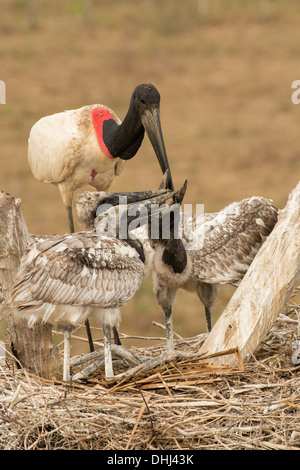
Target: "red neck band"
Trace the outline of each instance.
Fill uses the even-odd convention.
[[[110,158],[114,158],[110,153],[104,142],[103,137],[103,124],[105,120],[114,119],[113,117],[107,109],[99,107],[97,107],[92,110],[92,116],[93,124],[99,145],[101,149],[106,156]]]

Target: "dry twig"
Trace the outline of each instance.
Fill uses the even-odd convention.
[[[297,306],[290,303],[284,314],[279,317],[256,352],[251,362],[236,370],[208,365],[203,358],[197,357],[200,337],[178,340],[176,346],[178,354],[167,362],[158,361],[163,355],[164,343],[134,352],[133,357],[143,356],[152,360],[152,369],[141,368],[124,375],[124,364],[119,360],[120,376],[109,382],[105,382],[98,368],[85,382],[74,382],[69,386],[57,380],[47,381],[12,367],[12,359],[8,357],[7,365],[0,367],[0,449],[106,449],[117,450],[126,448],[156,450],[183,449],[225,449],[229,450],[250,449],[300,449],[300,386],[299,367],[294,367],[291,361],[292,345],[298,334]]]

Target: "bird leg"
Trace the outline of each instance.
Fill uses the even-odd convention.
[[[64,328],[64,352],[63,373],[63,380],[66,381],[70,381],[70,356],[71,336],[71,328],[72,327],[68,326]]]
[[[206,321],[207,331],[210,332],[212,328],[211,323],[211,314],[210,309],[209,307],[205,305],[205,313]]]
[[[104,338],[104,356],[105,370],[105,374],[106,378],[110,378],[115,376],[114,375],[112,363],[111,341],[111,329],[109,325],[103,323],[102,327]]]
[[[75,229],[74,231],[74,223],[72,210],[72,206],[68,206],[66,207],[68,216],[69,223],[70,233],[74,233]]]
[[[123,345],[122,344],[120,340],[118,332],[116,327],[113,327],[112,330],[113,330],[114,342],[115,344],[121,346],[119,345]]]
[[[219,290],[219,286],[216,284],[211,284],[203,282],[198,282],[196,290],[199,298],[203,305],[205,309],[206,325],[208,334],[212,330],[211,318],[211,309],[218,295]]]
[[[85,325],[88,339],[90,350],[90,352],[94,352],[95,349],[94,346],[91,331],[90,324],[88,319],[85,320]]]
[[[172,311],[172,307],[169,307],[169,308],[165,310],[165,316],[166,336],[166,347],[167,351],[174,351],[174,341],[173,324]]]

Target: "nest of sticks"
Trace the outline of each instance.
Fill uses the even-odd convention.
[[[284,312],[279,317],[249,363],[241,364],[235,369],[209,365],[206,360],[197,358],[197,350],[204,340],[205,334],[176,342],[177,355],[164,362],[158,361],[165,343],[140,350],[134,349],[133,354],[151,358],[151,368],[129,367],[117,358],[115,366],[120,369],[121,378],[108,382],[104,380],[102,368],[96,368],[86,380],[74,381],[69,385],[58,381],[47,381],[16,367],[11,359],[0,367],[0,449],[5,450],[122,450],[262,450],[283,450],[300,449],[300,366],[294,366],[291,360],[293,343],[299,336],[299,321],[300,307],[291,301]],[[227,351],[226,354],[238,354],[238,351]]]

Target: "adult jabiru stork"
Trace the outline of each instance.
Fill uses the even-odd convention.
[[[28,145],[28,160],[34,177],[39,181],[57,184],[68,215],[70,232],[74,233],[74,225],[72,207],[73,195],[75,190],[86,185],[94,186],[98,191],[107,191],[116,176],[120,174],[126,161],[135,156],[144,138],[145,130],[151,142],[163,173],[169,169],[169,165],[160,122],[160,94],[153,84],[140,84],[133,90],[129,107],[123,123],[111,109],[106,106],[98,104],[84,106],[78,109],[66,111],[41,118],[31,129]],[[94,350],[90,328],[88,320],[85,321],[91,351]],[[171,175],[169,189],[174,190]],[[115,341],[120,342],[115,330]]]
[[[100,104],[89,105],[73,110],[66,111],[41,118],[31,129],[28,145],[28,160],[34,177],[39,181],[57,184],[69,218],[70,233],[74,233],[74,226],[72,208],[73,195],[75,190],[86,185],[91,185],[99,191],[107,191],[116,176],[120,174],[126,161],[134,157],[140,148],[146,131],[153,147],[163,173],[169,169],[169,165],[160,122],[160,95],[157,89],[151,84],[140,84],[133,90],[129,107],[123,123],[110,108]],[[172,179],[170,177],[170,189],[174,190]]]

